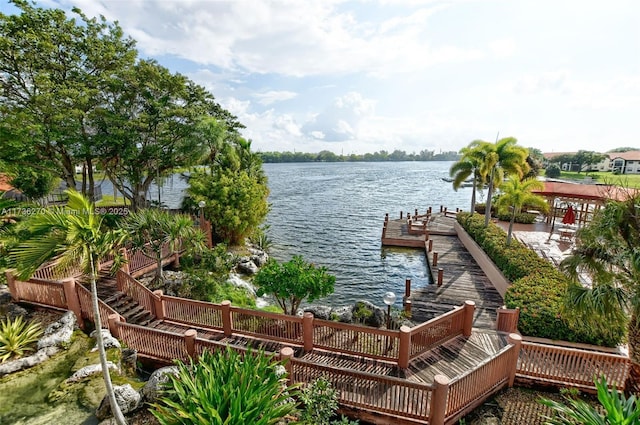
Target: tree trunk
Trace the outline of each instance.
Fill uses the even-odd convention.
[[[495,166],[494,166],[491,171],[487,196],[487,199],[485,211],[485,222],[484,226],[488,228],[489,221],[491,217],[491,204],[493,192],[494,176],[495,170]]]
[[[512,236],[513,227],[515,219],[516,211],[516,209],[512,207],[513,209],[509,225],[507,238],[506,245],[509,246],[511,242]]]
[[[93,171],[93,167],[92,158],[88,156],[86,159],[87,174],[88,182],[87,180],[88,187],[87,196],[89,200],[93,203],[96,201],[95,196],[95,184]]]
[[[631,362],[629,374],[625,383],[625,390],[629,393],[640,395],[640,325],[638,322],[638,317],[634,312],[630,319],[628,327],[628,337],[629,355]]]
[[[96,282],[97,278],[97,261],[92,255],[91,260],[91,289],[95,328],[96,328],[96,338],[103,377],[105,383],[106,393],[110,403],[112,413],[117,424],[120,425],[128,425],[116,400],[114,391],[107,363],[107,358],[101,331],[101,319],[99,311],[99,307]]]
[[[477,187],[476,178],[474,177],[473,185],[472,190],[471,207],[470,211],[471,215],[473,215],[475,211],[476,197],[476,191]]]
[[[156,269],[154,281],[158,283],[163,283],[163,279],[162,260],[162,245],[156,255],[157,268]]]

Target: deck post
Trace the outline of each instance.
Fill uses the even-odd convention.
[[[164,320],[165,316],[165,308],[163,298],[163,291],[161,290],[152,291],[155,296],[154,299],[154,313],[157,319],[162,320]]]
[[[185,345],[187,353],[191,358],[195,360],[195,342],[197,335],[197,331],[194,329],[188,329],[183,333]]]
[[[75,278],[71,277],[63,280],[63,285],[64,293],[67,304],[67,308],[72,311],[75,315],[80,328],[84,330],[84,322],[82,318],[82,314],[81,309],[80,302],[77,294]]]
[[[464,314],[463,331],[463,335],[467,337],[471,336],[475,309],[475,301],[466,300],[464,306]]]
[[[389,213],[385,213],[385,217],[384,221],[387,222],[389,221]]]
[[[418,215],[418,210],[419,209],[415,208],[415,212],[414,217],[417,217]]]
[[[404,218],[403,217],[403,211],[400,211],[400,219]]]
[[[123,264],[121,268],[122,271],[128,274],[130,274],[129,258],[128,252],[129,251],[125,248],[120,249],[123,260]]]
[[[437,285],[438,286],[442,286],[443,282],[443,268],[438,268]]]
[[[496,330],[509,333],[517,333],[517,328],[519,317],[519,307],[512,309],[508,309],[504,306],[497,309]]]
[[[294,357],[294,350],[290,347],[283,347],[279,353],[280,360],[284,363],[284,366],[287,372],[287,380],[289,386],[294,384],[293,379],[293,371],[291,359]]]
[[[5,271],[5,275],[7,280],[8,287],[11,295],[12,301],[16,302],[19,301],[16,284],[15,275],[13,274],[14,270],[10,269]]]
[[[411,349],[411,328],[404,325],[400,327],[399,338],[398,368],[405,369],[409,366],[410,355]]]
[[[412,301],[409,299],[405,299],[404,302],[404,311],[405,315],[407,318],[411,318],[412,314]]]
[[[445,421],[447,400],[449,388],[449,379],[443,375],[437,375],[434,377],[433,388],[429,417],[429,425],[444,425]]]
[[[438,252],[433,252],[433,263],[432,263],[434,267],[437,266],[438,260]]]
[[[517,366],[520,352],[522,345],[522,337],[518,334],[512,333],[507,337],[507,342],[514,345],[514,350],[511,364],[510,366],[508,387],[513,387],[517,370]]]
[[[405,280],[405,295],[403,295],[407,298],[409,298],[411,294],[411,279],[407,278]]]
[[[108,317],[108,327],[109,331],[114,338],[120,338],[118,326],[117,324],[121,321],[121,316],[118,314],[110,314]]]
[[[433,241],[434,240],[430,239],[428,241],[428,252],[432,252],[433,248]]]
[[[444,209],[443,205],[440,205],[440,213],[442,213]]]
[[[313,330],[314,332],[313,326],[314,316],[312,312],[307,312],[303,314],[302,322],[303,340],[304,349],[305,353],[311,352],[313,349]]]
[[[233,326],[230,308],[231,308],[231,301],[225,300],[221,302],[222,314],[223,332],[226,337],[230,337],[233,332]]]
[[[432,214],[432,207],[430,206],[429,205],[427,214],[430,215]]]

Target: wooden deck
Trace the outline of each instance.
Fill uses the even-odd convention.
[[[388,220],[386,227],[386,236],[383,240],[383,245],[391,246],[414,247],[424,249],[432,275],[432,284],[412,291],[410,298],[412,305],[412,319],[418,322],[423,322],[445,313],[469,300],[476,302],[474,328],[495,329],[496,309],[503,305],[503,299],[468,251],[464,247],[458,238],[453,226],[455,219],[453,214],[436,214],[426,225],[433,251],[428,251],[429,242],[425,240],[425,235],[409,234],[407,220]],[[443,273],[442,286],[437,286],[439,268]],[[434,253],[438,254],[437,266],[433,266]]]

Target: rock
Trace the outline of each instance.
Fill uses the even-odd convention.
[[[352,307],[346,306],[336,308],[332,309],[331,316],[335,317],[339,322],[346,323],[353,323],[353,316]]]
[[[268,254],[267,253],[262,251],[259,251],[255,253],[252,253],[251,258],[250,256],[251,261],[259,267],[263,267],[267,262],[269,258]]]
[[[67,383],[71,383],[79,381],[89,376],[100,373],[102,372],[102,368],[101,364],[93,364],[95,365],[90,365],[82,368],[75,372],[71,377],[66,380]],[[117,371],[118,367],[113,363],[107,360],[107,365],[108,369]]]
[[[10,303],[6,305],[5,313],[8,318],[12,320],[17,318],[18,317],[27,317],[28,315],[28,311],[22,307],[14,303]]]
[[[144,402],[151,403],[155,402],[164,386],[169,380],[169,375],[177,375],[179,370],[177,366],[169,366],[158,369],[153,372],[144,386],[140,391],[141,398]]]
[[[103,342],[105,350],[111,348],[116,348],[120,349],[121,346],[118,340],[111,335],[108,329],[102,329]],[[95,330],[89,335],[95,339],[97,335]],[[90,351],[94,351],[98,350],[97,345]]]
[[[121,386],[114,386],[114,391],[116,400],[123,414],[127,414],[137,409],[141,400],[140,394],[132,388],[130,384],[126,384]],[[111,408],[109,398],[105,396],[96,412],[96,417],[101,421],[111,416]]]
[[[376,327],[380,327],[386,323],[386,314],[384,310],[367,301],[360,300],[355,303],[352,310],[354,321]]]
[[[44,332],[44,336],[39,340],[37,345],[38,349],[57,346],[62,347],[70,342],[72,336],[76,325],[76,317],[74,313],[69,311],[64,314],[60,320],[49,325]]]
[[[126,372],[128,374],[134,376],[137,368],[137,352],[135,349],[127,348],[122,350],[122,354],[121,363],[122,367]]]
[[[47,360],[48,359],[60,350],[56,347],[46,347],[29,356],[0,364],[0,377],[8,374],[32,367]]]
[[[242,257],[237,265],[238,270],[243,273],[246,274],[252,275],[258,272],[258,267],[250,258],[246,257]]]
[[[311,312],[314,316],[314,318],[325,320],[331,320],[332,308],[329,306],[321,305],[316,306],[310,306],[304,309],[304,312]]]

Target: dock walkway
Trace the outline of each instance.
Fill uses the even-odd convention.
[[[408,219],[385,220],[382,243],[385,246],[413,247],[423,249],[431,272],[433,284],[411,291],[410,298],[412,306],[412,316],[415,321],[422,322],[445,313],[469,300],[476,302],[476,312],[474,322],[474,328],[495,329],[496,311],[503,303],[503,299],[479,266],[458,238],[454,229],[455,213],[434,213],[428,220],[425,233],[417,234],[420,224],[412,224],[414,231],[410,233]],[[442,269],[442,284],[438,285],[439,269]],[[433,257],[437,252],[437,265],[433,266]]]

